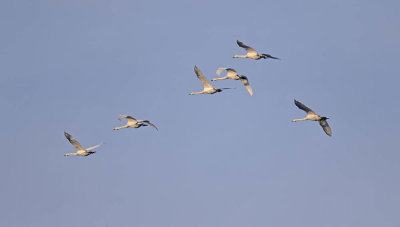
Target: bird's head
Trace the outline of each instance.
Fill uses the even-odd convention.
[[[322,120],[326,120],[330,118],[322,116],[321,119]]]
[[[222,92],[223,89],[217,88],[216,87],[216,92]]]

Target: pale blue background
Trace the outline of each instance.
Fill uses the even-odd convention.
[[[90,1],[74,0],[22,1],[2,0],[0,4],[0,100],[1,108],[0,151],[0,226],[127,226],[150,227],[295,227],[400,227],[399,139],[400,7],[399,1],[211,1]],[[188,92],[201,90],[201,84],[192,71],[196,64],[208,78],[214,77],[217,67],[232,67],[249,78],[255,94],[251,98],[238,81],[216,81],[216,87],[237,87],[217,94],[189,96]],[[328,138],[316,122],[290,122],[306,115],[293,104],[294,97],[328,118],[334,135]],[[86,157],[66,157],[62,155],[75,150],[62,134],[65,129],[86,147],[105,141],[96,154]],[[149,127],[116,131],[112,129],[125,123],[117,120],[119,114],[129,114],[140,119],[148,119],[160,127],[158,132]],[[266,60],[232,59],[233,54],[244,54],[244,50],[236,45],[237,39],[265,53],[280,57],[282,61]]]

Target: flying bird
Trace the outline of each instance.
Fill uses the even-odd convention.
[[[114,128],[114,130],[119,130],[119,129],[132,127],[133,128],[139,128],[143,126],[150,126],[158,130],[158,128],[153,124],[149,122],[151,121],[145,120],[137,120],[134,118],[130,116],[126,115],[122,115],[120,116],[119,116],[118,120],[122,120],[126,118],[127,120],[127,124],[123,126]]]
[[[199,69],[198,69],[196,65],[194,68],[195,73],[202,83],[204,88],[203,87],[203,91],[197,92],[192,92],[188,95],[203,94],[213,94],[218,92],[222,92],[222,90],[227,89],[232,89],[230,88],[213,88],[213,87],[210,82],[211,81],[208,81]]]
[[[238,40],[237,39],[237,44],[241,47],[245,49],[246,49],[247,53],[246,55],[234,55],[234,58],[248,58],[256,60],[258,60],[262,58],[266,59],[269,58],[281,60],[279,58],[271,56],[272,55],[259,53],[256,50],[251,47],[248,46]]]
[[[307,120],[318,121],[321,126],[325,132],[328,136],[332,136],[332,132],[330,127],[326,120],[330,118],[322,116],[316,114],[313,110],[309,108],[300,102],[296,100],[294,100],[295,105],[300,109],[306,112],[307,114],[308,115],[304,118],[300,119],[293,119],[292,122]]]
[[[77,156],[77,155],[82,156],[86,156],[90,155],[94,153],[96,153],[96,151],[91,151],[94,149],[99,147],[104,143],[99,144],[89,148],[85,149],[84,149],[78,141],[72,136],[66,132],[64,132],[65,137],[67,138],[72,145],[76,148],[77,152],[73,153],[67,153],[63,156],[68,156],[72,155]]]
[[[218,68],[217,72],[215,73],[218,75],[220,75],[222,71],[226,70],[227,71],[227,75],[225,77],[217,78],[213,78],[212,81],[229,79],[236,80],[240,80],[247,90],[250,95],[252,96],[253,94],[252,88],[251,87],[246,76],[242,75],[238,75],[238,74],[234,69],[230,68]]]

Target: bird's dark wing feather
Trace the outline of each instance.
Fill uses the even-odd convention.
[[[267,54],[263,54],[263,56],[266,56],[264,57],[275,59],[280,60],[280,59],[271,55]]]
[[[247,77],[242,75],[241,77],[240,75],[240,80],[245,87],[249,94],[252,96],[253,92],[251,87],[248,81],[248,78]]]
[[[326,120],[319,120],[319,123],[325,132],[328,136],[332,136],[332,132],[330,127]]]
[[[248,53],[257,53],[256,50],[251,47],[246,45],[238,40],[237,39],[237,43],[240,47],[245,48]]]
[[[242,42],[238,40],[237,39],[237,44],[241,47],[246,49],[247,48],[252,48],[246,45]]]
[[[315,114],[315,112],[311,109],[306,106],[300,102],[296,100],[294,100],[295,105],[300,109],[301,109],[307,113],[308,114]]]
[[[68,139],[71,144],[75,147],[77,151],[84,150],[84,149],[78,141],[72,136],[66,132],[64,132],[65,137]]]
[[[159,129],[155,126],[155,125],[151,123],[147,120],[144,120],[140,122],[143,122],[148,125],[149,125],[157,130]]]

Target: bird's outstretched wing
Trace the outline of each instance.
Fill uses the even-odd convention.
[[[227,76],[228,76],[232,78],[235,78],[233,77],[238,76],[237,72],[235,72],[237,71],[231,68],[227,68],[226,70],[227,72]]]
[[[224,68],[220,67],[222,68],[218,68],[216,72],[216,75],[220,75],[223,71],[228,69],[229,68]]]
[[[242,75],[241,77],[240,75],[240,80],[247,90],[250,95],[251,95],[252,97],[253,93],[252,89],[248,81],[248,78],[247,77]]]
[[[280,59],[271,55],[267,54],[261,54],[265,57],[275,59],[280,60]]]
[[[328,136],[332,136],[332,132],[330,127],[326,120],[321,119],[320,121],[319,119],[319,123],[325,132]]]
[[[99,147],[104,144],[103,143],[103,142],[99,144],[88,148],[85,150],[90,151]]]
[[[256,50],[251,47],[248,46],[241,42],[242,41],[237,40],[237,43],[240,47],[245,48],[248,53],[257,53]]]
[[[194,68],[194,70],[197,76],[201,81],[205,89],[208,88],[213,88],[210,82],[211,81],[208,81],[202,73],[197,67],[196,65]]]
[[[122,120],[126,118],[128,122],[128,123],[135,124],[136,124],[137,120],[135,118],[128,115],[120,115],[118,119],[118,120]]]
[[[159,129],[155,126],[155,125],[151,123],[147,120],[143,120],[140,122],[143,122],[148,125],[149,125],[157,130]]]
[[[65,137],[68,139],[71,144],[75,147],[77,151],[84,151],[84,150],[80,143],[72,136],[66,132],[64,132]]]
[[[218,68],[217,72],[215,73],[218,75],[220,75],[225,69],[229,75],[229,73],[237,74],[236,70],[235,70],[232,68]]]
[[[120,121],[126,118],[128,116],[126,115],[121,115],[118,117],[118,121],[119,119]]]
[[[294,100],[295,105],[300,109],[301,109],[307,113],[308,114],[316,114],[313,110],[309,108],[300,102],[296,100]]]

